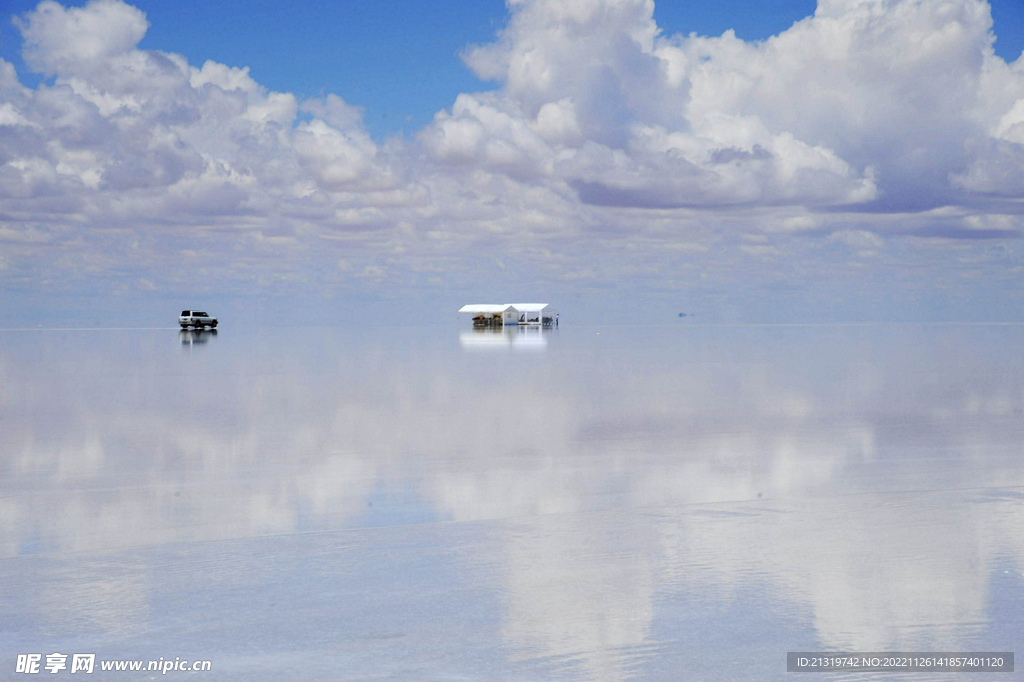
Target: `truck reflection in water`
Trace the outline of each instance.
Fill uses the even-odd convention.
[[[216,339],[218,333],[216,329],[181,329],[179,332],[179,339],[183,347],[190,347],[207,343],[211,339]]]
[[[510,349],[516,351],[545,351],[548,344],[548,337],[558,332],[548,327],[518,325],[520,326],[490,327],[475,327],[471,330],[460,331],[459,342],[462,347],[471,350],[506,350]]]

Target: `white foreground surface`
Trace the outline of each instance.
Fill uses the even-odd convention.
[[[159,330],[0,332],[0,679],[12,678],[17,653],[95,652],[98,659],[209,658],[210,674],[169,673],[160,679],[271,680],[405,679],[556,680],[782,680],[789,650],[1024,650],[1024,372],[1022,327],[696,327],[680,324],[667,327],[562,328],[546,335],[539,354],[469,352],[456,329],[222,331],[216,335]],[[109,673],[108,679],[148,679],[152,674]]]

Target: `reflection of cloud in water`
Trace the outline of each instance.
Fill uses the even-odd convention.
[[[406,337],[353,339],[309,332],[285,345],[231,336],[180,365],[143,345],[0,350],[6,437],[0,469],[6,487],[0,501],[0,550],[3,556],[228,538],[363,525],[371,497],[381,505],[429,504],[428,516],[455,521],[505,519],[501,577],[507,596],[503,633],[520,659],[567,657],[580,663],[592,679],[630,678],[626,659],[653,638],[654,616],[669,592],[696,593],[726,602],[750,587],[795,613],[807,608],[820,645],[842,648],[954,647],[968,629],[985,626],[990,573],[1001,561],[1024,567],[1023,512],[1019,498],[972,501],[983,492],[936,494],[928,490],[1024,485],[1020,456],[1024,382],[1019,361],[1011,362],[1021,332],[989,329],[874,330],[876,336],[817,331],[666,331],[609,330],[601,337],[567,334],[541,358],[479,355]],[[213,377],[201,390],[175,383],[184,367]],[[54,358],[75,369],[54,375],[43,368]]]
[[[654,609],[654,594],[660,577],[656,530],[652,528],[622,536],[615,532],[620,528],[594,523],[600,518],[586,515],[560,515],[548,518],[541,528],[531,523],[513,525],[506,540],[503,561],[506,588],[509,598],[503,633],[512,646],[516,656],[525,660],[566,658],[578,660],[584,668],[583,678],[591,680],[616,680],[631,677],[626,668],[633,648],[641,647],[649,636]]]
[[[1021,542],[1008,525],[990,528],[988,515],[975,515],[970,499],[951,502],[946,496],[928,495],[867,496],[863,498],[747,506],[748,514],[716,515],[714,506],[705,513],[679,514],[663,524],[674,555],[667,563],[675,568],[669,580],[725,602],[744,585],[755,583],[772,592],[767,601],[786,601],[794,607],[809,606],[817,640],[825,649],[844,650],[956,649],[966,632],[985,630],[989,572],[1011,551],[1021,567]],[[1014,524],[1024,521],[1021,510],[1000,509],[998,515],[1011,511]]]

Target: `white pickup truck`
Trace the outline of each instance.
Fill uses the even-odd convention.
[[[179,318],[179,323],[182,328],[194,327],[200,329],[209,326],[212,328],[216,328],[218,324],[218,320],[204,312],[192,310],[183,310]]]

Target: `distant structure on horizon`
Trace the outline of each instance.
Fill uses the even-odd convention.
[[[474,327],[497,327],[515,325],[558,326],[558,314],[548,303],[508,303],[504,304],[468,304],[459,309],[459,314],[471,314]]]

